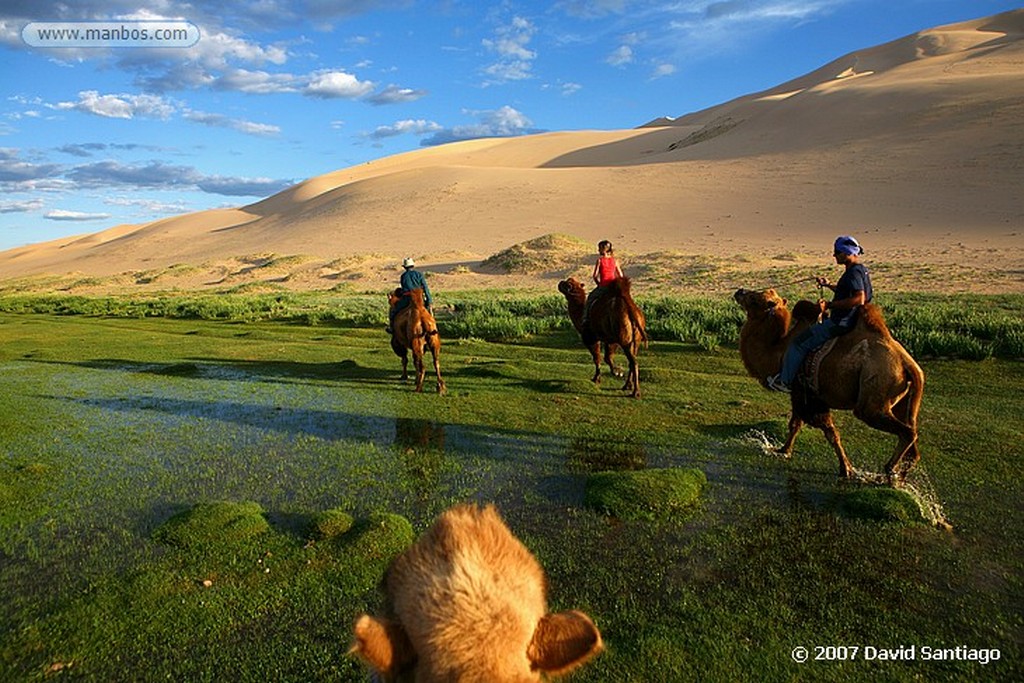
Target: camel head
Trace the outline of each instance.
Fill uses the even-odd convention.
[[[391,563],[384,578],[388,618],[361,615],[354,627],[355,643],[350,651],[362,657],[385,681],[530,683],[541,680],[542,674],[559,675],[575,668],[603,649],[600,632],[586,614],[576,611],[547,613],[546,582],[540,565],[526,547],[511,533],[493,506],[482,507],[458,506],[443,513],[429,530]]]
[[[582,304],[586,301],[586,291],[582,283],[571,277],[566,280],[560,281],[558,285],[559,291],[570,301]]]
[[[402,295],[402,289],[399,287],[392,291],[387,294],[389,306],[393,308],[398,301]]]
[[[786,309],[787,300],[778,295],[774,288],[761,291],[748,290],[740,288],[734,295],[734,299],[746,312],[748,319],[761,317],[767,314],[774,315]]]

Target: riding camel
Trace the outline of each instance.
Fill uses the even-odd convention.
[[[585,346],[590,350],[595,367],[593,382],[600,383],[600,368],[599,345],[604,344],[604,357],[615,376],[621,376],[613,362],[613,355],[616,348],[621,348],[628,361],[628,371],[623,390],[632,390],[632,397],[639,398],[640,394],[637,358],[640,345],[648,340],[644,315],[631,296],[629,278],[623,277],[616,280],[608,287],[608,291],[592,304],[586,327],[582,323],[587,294],[582,284],[573,278],[559,282],[558,289],[567,299],[569,315]]]
[[[579,666],[603,649],[601,634],[588,615],[578,611],[548,613],[544,572],[529,550],[512,534],[493,506],[463,505],[448,510],[409,548],[394,559],[383,577],[386,618],[361,615],[355,623],[353,651],[388,681],[524,683],[541,680],[541,674],[560,675]]]
[[[425,306],[422,289],[415,289],[408,293],[411,303],[396,314],[392,326],[391,347],[402,360],[402,381],[408,380],[408,350],[412,351],[414,366],[417,373],[415,391],[422,392],[425,373],[423,358],[425,349],[430,351],[437,380],[437,393],[445,394],[446,387],[441,375],[439,364],[440,338],[434,317]],[[400,288],[388,294],[389,306],[394,307],[403,294]]]
[[[791,412],[788,437],[779,452],[790,457],[797,434],[804,423],[821,429],[838,456],[840,477],[851,478],[854,470],[844,450],[829,410],[852,410],[857,418],[874,428],[897,436],[897,446],[885,469],[890,484],[897,487],[919,459],[917,421],[924,388],[924,373],[904,347],[892,337],[878,306],[867,304],[861,308],[855,328],[808,356],[791,394]],[[797,302],[792,314],[775,290],[751,291],[739,289],[733,297],[746,313],[746,320],[740,332],[740,354],[747,371],[767,388],[767,377],[779,372],[786,348],[796,336],[816,322],[820,309],[810,301]],[[825,348],[834,341],[832,349]]]

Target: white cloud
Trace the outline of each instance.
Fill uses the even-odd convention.
[[[58,209],[47,212],[43,217],[49,220],[60,221],[86,221],[105,220],[111,218],[111,214],[107,213],[88,213]]]
[[[465,112],[478,118],[478,122],[474,124],[455,126],[449,129],[443,129],[421,142],[422,146],[432,146],[456,141],[490,137],[511,137],[540,132],[531,128],[533,122],[521,112],[507,105],[496,110],[478,111],[471,111]]]
[[[380,126],[369,136],[375,139],[379,139],[407,134],[420,135],[439,132],[444,128],[436,122],[420,119],[418,120],[402,120],[388,126]]]
[[[652,79],[656,79],[672,75],[677,71],[677,67],[674,64],[662,63],[656,65],[651,76]]]
[[[416,90],[408,88],[401,88],[390,84],[388,87],[377,93],[367,98],[367,101],[376,105],[381,105],[403,103],[415,101],[427,95],[427,91],[423,90]]]
[[[188,111],[183,115],[187,120],[213,127],[229,128],[247,134],[266,137],[279,134],[282,130],[277,126],[238,119],[234,119],[220,114],[197,111]]]
[[[327,99],[338,98],[356,99],[367,95],[374,90],[375,86],[371,81],[360,81],[354,76],[344,71],[323,71],[312,74],[308,83],[303,89],[303,93],[308,96]]]
[[[42,200],[34,199],[25,201],[6,201],[0,202],[0,214],[11,213],[25,213],[38,210],[44,207]]]
[[[627,45],[622,45],[611,53],[606,60],[607,63],[613,66],[620,66],[634,62],[634,57],[632,48]]]
[[[162,97],[151,95],[110,94],[102,95],[96,90],[78,92],[78,102],[60,102],[52,107],[58,110],[75,110],[107,118],[130,119],[138,117],[168,119],[175,111],[175,106]]]
[[[537,53],[527,47],[536,31],[535,27],[529,20],[516,16],[509,25],[500,27],[495,31],[496,37],[492,39],[483,39],[483,46],[498,56],[498,61],[483,69],[484,73],[500,82],[530,79],[533,60],[537,58]]]

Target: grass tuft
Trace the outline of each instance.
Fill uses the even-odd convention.
[[[174,516],[154,531],[154,538],[159,541],[182,549],[203,549],[218,546],[239,544],[265,533],[271,529],[263,514],[263,509],[258,503],[214,502],[212,503],[201,503],[188,510]]]
[[[658,520],[674,515],[695,505],[707,483],[706,474],[695,468],[669,468],[634,471],[601,472],[590,475],[587,480],[584,501],[585,505],[609,515],[626,520]]]
[[[908,493],[892,488],[880,486],[876,487],[861,488],[841,494],[838,511],[842,516],[855,519],[902,524],[927,524],[916,501]]]
[[[348,512],[336,508],[323,511],[315,515],[312,521],[312,530],[315,536],[320,539],[329,539],[341,536],[348,532],[354,526],[354,518]]]

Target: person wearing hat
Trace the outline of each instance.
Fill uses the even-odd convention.
[[[409,293],[418,288],[423,291],[424,303],[427,309],[432,311],[432,296],[425,277],[421,272],[415,270],[415,260],[411,257],[405,257],[402,263],[404,270],[400,278],[401,297],[389,311],[389,324],[385,331],[392,333],[394,319],[398,312],[409,306],[411,302]]]
[[[844,273],[833,286],[825,277],[816,277],[817,285],[833,290],[834,296],[831,302],[819,300],[819,307],[829,315],[819,324],[813,325],[795,338],[788,348],[784,357],[781,372],[766,379],[768,389],[776,391],[789,392],[801,365],[808,353],[824,344],[830,338],[841,335],[852,329],[856,322],[859,309],[862,305],[872,301],[873,295],[870,277],[867,269],[859,260],[864,251],[856,239],[848,235],[842,235],[835,240],[833,254],[837,263],[845,267]]]

